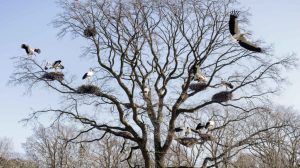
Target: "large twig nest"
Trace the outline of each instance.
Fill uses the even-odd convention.
[[[198,92],[206,89],[207,85],[208,84],[201,82],[197,82],[199,83],[194,83],[190,84],[189,88],[194,91],[197,91]]]
[[[213,135],[208,133],[204,133],[203,135],[202,133],[200,134],[199,135],[202,141],[212,141],[213,139]]]
[[[176,139],[180,144],[186,146],[186,147],[190,147],[194,145],[195,144],[199,143],[198,139],[199,140],[200,139],[189,137],[183,137],[185,138],[180,138]]]
[[[221,102],[226,102],[232,99],[233,95],[232,96],[232,92],[227,91],[223,91],[218,93],[217,93],[212,96],[212,101]]]
[[[101,93],[101,92],[98,86],[87,84],[89,85],[83,85],[79,87],[78,86],[77,92],[83,94],[91,94],[100,95]]]
[[[64,74],[60,72],[45,72],[47,73],[43,74],[42,78],[48,80],[52,81],[55,80],[62,81],[64,78]]]
[[[84,31],[84,35],[87,37],[91,37],[95,36],[97,32],[96,31],[95,27],[87,26],[87,27]]]

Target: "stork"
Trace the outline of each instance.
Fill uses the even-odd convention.
[[[58,60],[56,61],[51,64],[50,62],[46,62],[46,64],[44,68],[46,70],[51,69],[55,69],[56,72],[58,68],[59,69],[64,69],[64,67],[61,62],[63,61],[60,60]]]
[[[234,87],[235,86],[231,83],[222,79],[221,80],[221,84],[225,86],[227,90],[227,88],[233,89]]]
[[[33,48],[26,44],[22,44],[21,47],[21,48],[25,49],[25,51],[30,58],[32,55],[35,55],[35,53],[40,54],[41,52],[41,50],[37,48]]]
[[[194,73],[194,80],[201,82],[206,82],[207,80],[206,76],[202,73],[200,69],[200,65],[199,64],[195,64],[194,66],[193,64],[192,70],[191,68],[193,75]]]
[[[215,122],[212,120],[211,120],[207,122],[205,126],[205,127],[208,131],[212,130],[215,126]]]
[[[189,127],[177,127],[173,130],[176,132],[184,132],[184,135],[187,136],[191,134],[192,133],[192,129]]]
[[[200,130],[206,127],[204,126],[206,125],[202,125],[202,123],[200,123],[196,126],[196,130]]]
[[[192,131],[190,127],[186,127],[185,131],[185,135],[186,137],[192,133]]]
[[[83,80],[86,79],[89,81],[90,81],[90,78],[94,75],[94,71],[91,67],[89,70],[89,71],[84,74],[82,78]]]
[[[250,51],[258,52],[262,52],[262,49],[259,47],[258,47],[252,43],[247,40],[244,36],[245,35],[250,33],[240,33],[240,28],[239,30],[238,22],[237,18],[238,18],[240,12],[238,11],[233,11],[230,13],[229,26],[229,30],[234,39],[236,39],[241,47],[242,47]]]

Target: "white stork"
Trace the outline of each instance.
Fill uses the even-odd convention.
[[[26,44],[22,44],[21,47],[21,48],[25,49],[25,50],[27,54],[27,55],[31,57],[33,55],[35,55],[35,53],[40,54],[41,52],[41,50],[37,48],[33,48]]]
[[[207,122],[205,126],[206,129],[210,131],[211,130],[215,127],[215,122],[212,120],[211,120]]]
[[[225,86],[227,90],[227,88],[233,89],[234,87],[235,86],[231,83],[222,79],[221,82],[221,84]]]
[[[89,81],[90,79],[94,74],[94,71],[91,67],[90,70],[84,74],[82,78],[83,80],[86,79]]]
[[[46,62],[46,64],[44,68],[46,70],[51,69],[55,69],[56,72],[58,68],[59,69],[64,69],[64,67],[61,62],[63,61],[60,60],[59,60],[55,61],[55,62],[51,64],[50,62]]]
[[[262,49],[259,47],[258,47],[252,43],[247,40],[244,36],[246,34],[250,34],[248,33],[240,33],[240,29],[239,29],[237,17],[239,16],[239,11],[232,11],[230,14],[229,26],[229,30],[234,39],[236,39],[241,47],[243,47],[248,50],[256,52],[262,52]]]
[[[191,128],[190,127],[186,127],[185,132],[185,136],[187,136],[191,134],[192,132]]]
[[[204,126],[206,125],[202,125],[202,123],[200,123],[196,126],[196,130],[200,130],[206,127]]]
[[[177,127],[173,130],[176,132],[184,132],[184,135],[187,136],[192,133],[192,131],[190,127]]]
[[[198,81],[199,82],[206,82],[207,80],[206,76],[202,73],[199,65],[198,64],[194,64],[196,65],[193,65],[192,70],[193,75],[194,73],[194,80]]]
[[[54,70],[60,69],[64,69],[64,67],[61,62],[63,61],[60,60],[55,61],[52,65],[52,68],[56,69]]]

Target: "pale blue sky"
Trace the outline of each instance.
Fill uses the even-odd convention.
[[[89,68],[91,61],[79,57],[82,50],[83,41],[79,40],[72,40],[69,36],[62,39],[57,39],[56,34],[58,30],[53,28],[50,24],[60,10],[57,6],[54,0],[43,1],[41,0],[28,0],[24,1],[16,0],[0,0],[0,13],[1,29],[0,33],[1,69],[0,74],[2,78],[0,82],[0,137],[5,137],[12,138],[15,145],[16,151],[22,152],[21,143],[25,141],[26,137],[31,136],[31,127],[24,127],[19,121],[27,116],[31,111],[31,109],[40,109],[44,107],[56,106],[56,95],[42,90],[42,88],[36,88],[31,95],[24,95],[24,87],[17,87],[7,86],[8,77],[13,71],[13,63],[10,57],[24,55],[24,51],[19,47],[23,43],[27,43],[41,48],[42,52],[39,56],[41,60],[54,60],[62,58],[66,67],[75,67],[66,70],[73,74],[77,72],[79,77]],[[300,0],[241,0],[241,5],[250,9],[249,11],[253,15],[249,17],[250,23],[250,29],[255,37],[262,39],[267,43],[274,44],[275,54],[285,54],[293,52],[299,54],[300,50],[298,41],[300,37]],[[299,70],[295,70],[288,75],[288,78],[291,83],[286,88],[280,97],[274,99],[278,101],[283,105],[292,106],[300,110],[299,98],[300,100],[300,87]],[[80,64],[83,60],[87,64]]]

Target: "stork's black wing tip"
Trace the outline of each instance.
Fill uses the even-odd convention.
[[[85,73],[82,78],[83,80],[87,78],[87,73]]]
[[[34,49],[34,53],[35,52],[39,54],[41,53],[41,50],[39,49]]]

